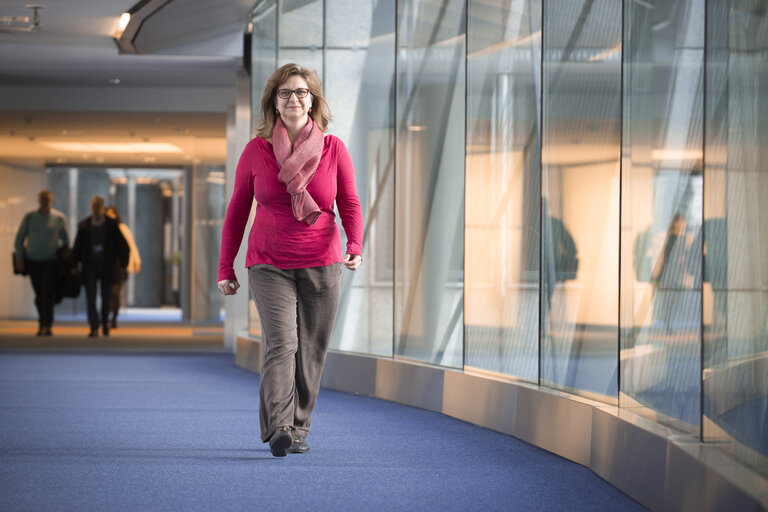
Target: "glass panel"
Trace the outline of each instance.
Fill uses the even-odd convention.
[[[621,406],[685,430],[698,431],[700,421],[701,251],[696,246],[702,223],[702,141],[704,0],[673,0],[650,7],[643,2],[625,1],[624,142],[622,221]]]
[[[261,100],[267,80],[277,67],[277,17],[277,11],[276,0],[264,0],[255,7],[251,14],[252,43],[251,82],[251,111],[252,135],[257,130],[261,117]],[[248,330],[250,336],[257,340],[261,340],[261,325],[255,304],[250,294],[250,286],[245,286],[248,290],[249,297]],[[247,225],[245,237],[249,233],[252,222],[252,216]],[[251,215],[255,214],[255,208],[252,208]]]
[[[542,317],[541,382],[559,388],[597,394],[596,398],[609,401],[617,396],[618,298],[619,172],[620,167],[621,5],[611,0],[581,1],[551,0],[545,3],[544,28],[542,168],[542,273],[541,311]]]
[[[732,446],[737,456],[768,474],[768,368],[766,325],[768,301],[768,211],[761,202],[768,196],[768,177],[761,167],[768,158],[768,85],[764,79],[768,70],[766,55],[768,36],[768,13],[742,1],[728,1],[708,3],[707,44],[705,172],[704,177],[704,282],[703,286],[704,364],[703,437],[707,440],[733,440]]]
[[[541,47],[541,1],[497,1],[470,2],[468,25],[466,200],[465,290],[466,366],[508,374],[534,381],[538,379],[540,176],[539,114]]]
[[[192,167],[193,190],[194,196],[191,215],[193,220],[192,231],[192,249],[195,256],[192,280],[192,290],[191,321],[215,322],[223,321],[222,308],[223,297],[216,288],[210,286],[210,282],[216,282],[222,230],[228,199],[225,194],[226,176],[224,167],[211,165],[198,164]]]
[[[320,49],[323,44],[323,0],[281,0],[279,4],[279,14],[278,18],[279,28],[278,32],[280,48],[307,48]]]
[[[252,132],[256,131],[257,125],[261,117],[261,111],[260,104],[266,82],[271,74],[277,67],[277,10],[275,0],[267,0],[259,4],[251,14],[251,72]]]
[[[463,366],[463,260],[464,196],[465,30],[465,1],[447,0],[438,4],[430,1],[404,0],[398,3],[397,99],[397,158],[395,192],[395,316],[396,354],[432,363],[455,367]]]
[[[326,18],[326,49],[341,47],[355,50],[368,48],[371,44],[375,44],[373,37],[385,36],[390,38],[394,38],[395,8],[395,3],[387,0],[370,0],[363,2],[359,0],[325,0]],[[392,39],[387,47],[392,59],[394,56],[394,43]]]
[[[295,63],[301,66],[309,68],[317,72],[320,77],[324,80],[323,49],[323,0],[318,0],[288,0],[279,2],[278,31],[279,43],[278,66],[290,63]]]
[[[392,326],[394,250],[393,246],[394,198],[394,105],[393,98],[395,55],[394,40],[395,16],[393,3],[385,0],[363,3],[346,0],[327,0],[327,32],[338,36],[334,47],[325,49],[327,72],[325,84],[326,96],[334,118],[328,130],[343,140],[348,148],[356,170],[356,183],[365,222],[363,265],[357,272],[345,272],[342,294],[331,344],[332,348],[392,357],[393,335]],[[341,223],[343,247],[347,246]],[[346,33],[350,38],[339,37]]]
[[[281,48],[278,57],[278,67],[288,63],[295,63],[301,66],[314,70],[322,78],[324,77],[323,58],[323,53],[321,49],[285,49]]]

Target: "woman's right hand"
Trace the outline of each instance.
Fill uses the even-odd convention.
[[[240,286],[237,280],[222,280],[217,282],[217,285],[222,295],[235,295]]]

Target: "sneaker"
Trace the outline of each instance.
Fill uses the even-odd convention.
[[[286,426],[277,428],[269,440],[270,450],[273,456],[278,457],[284,457],[286,454],[286,450],[293,444],[293,437],[291,431],[291,427]]]
[[[46,336],[52,336],[52,330],[50,326],[43,328],[43,335]]]

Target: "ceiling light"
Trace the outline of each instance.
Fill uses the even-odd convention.
[[[656,161],[676,161],[697,160],[702,158],[703,154],[702,150],[670,150],[665,149],[661,150],[651,150],[651,158]]]
[[[131,14],[128,12],[123,12],[118,20],[116,29],[112,37],[117,40],[122,36],[131,19]]]
[[[121,81],[119,78],[111,78],[110,80],[109,78],[109,83],[112,85],[119,85]]]
[[[124,12],[120,17],[118,23],[118,28],[121,32],[124,31],[127,26],[129,22],[131,17],[130,13],[126,12]]]
[[[98,142],[68,142],[46,141],[38,141],[39,144],[45,147],[62,151],[84,152],[97,153],[182,153],[183,149],[174,144],[161,142],[147,143]]]

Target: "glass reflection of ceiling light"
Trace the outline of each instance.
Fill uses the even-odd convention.
[[[620,54],[621,50],[621,42],[613,47],[608,49],[593,56],[587,59],[592,62],[597,61],[609,60],[610,58]]]
[[[424,131],[428,128],[425,126],[415,125],[413,126],[408,126],[408,130],[416,132]]]
[[[651,159],[658,161],[673,161],[694,160],[702,158],[703,154],[702,150],[651,150]]]
[[[503,49],[509,47],[514,47],[529,46],[532,42],[537,40],[541,35],[541,31],[537,31],[532,34],[525,35],[520,37],[507,39],[489,46],[481,50],[468,54],[467,58],[475,58],[486,54],[498,52]]]
[[[112,143],[90,142],[68,142],[38,141],[38,144],[53,149],[64,151],[100,153],[183,153],[182,148],[173,144],[160,142],[154,143]]]

